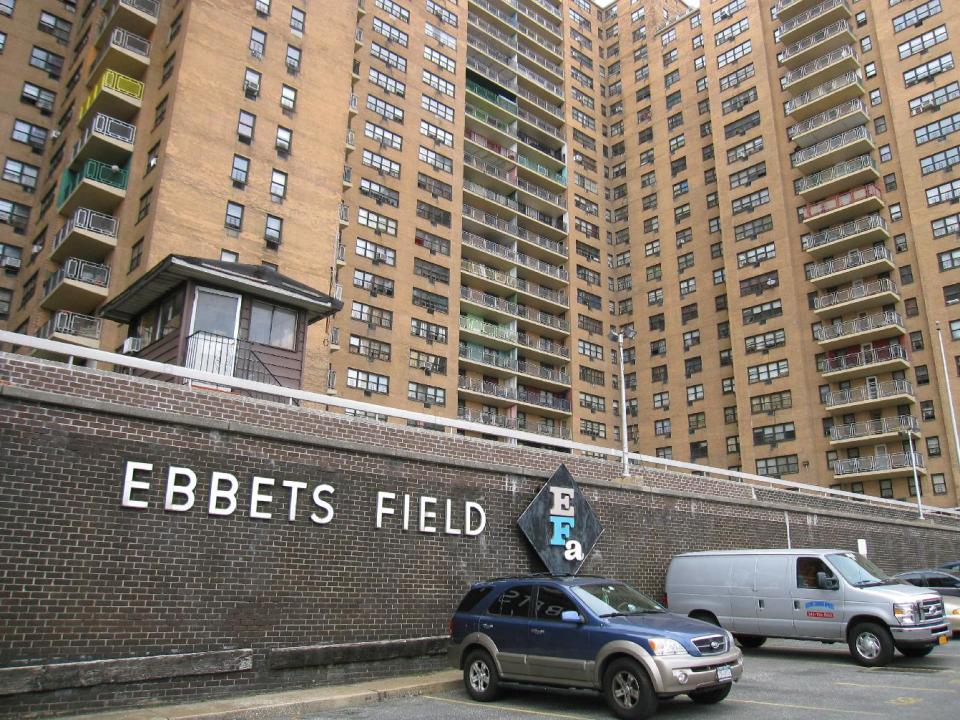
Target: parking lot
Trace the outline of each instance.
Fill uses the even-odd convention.
[[[960,716],[960,641],[954,641],[922,659],[908,659],[898,655],[890,666],[877,669],[862,668],[853,662],[845,646],[772,640],[759,649],[746,651],[744,676],[725,701],[715,706],[698,706],[684,697],[661,703],[657,716],[666,720],[677,718],[808,719],[896,718],[900,719],[955,720]],[[452,718],[467,720],[530,720],[537,717],[564,720],[590,720],[612,717],[599,694],[575,691],[509,688],[501,700],[492,704],[474,703],[462,689],[436,695],[417,697],[311,715],[303,720],[353,719],[360,720],[446,720]]]

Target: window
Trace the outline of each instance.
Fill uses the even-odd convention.
[[[287,111],[294,111],[296,106],[297,93],[296,89],[287,85],[283,85],[281,91],[280,106]]]
[[[423,403],[425,406],[436,405],[442,406],[445,405],[445,389],[411,381],[408,384],[408,399]]]
[[[273,168],[272,173],[270,187],[270,193],[272,198],[276,201],[284,198],[286,193],[287,181],[287,174]]]
[[[305,11],[294,6],[291,10],[290,25],[291,29],[297,32],[301,33],[304,31],[305,23]]]
[[[934,495],[944,495],[948,492],[944,473],[935,473],[931,475],[931,481],[933,489]]]
[[[225,227],[231,230],[238,231],[242,229],[244,206],[231,201],[227,203],[225,219]]]
[[[295,74],[300,71],[302,59],[302,50],[295,46],[288,44],[287,48],[285,61],[287,69],[290,73]]]
[[[259,302],[252,302],[249,335],[250,342],[268,345],[289,350],[294,350],[296,345],[297,317],[296,312],[286,308]]]
[[[799,472],[799,464],[797,455],[789,455],[770,458],[757,459],[756,464],[756,470],[757,474],[777,478],[787,474],[795,474]]]
[[[59,79],[62,69],[64,60],[63,56],[54,53],[37,46],[33,46],[28,63],[31,66],[46,72],[50,78]]]
[[[282,241],[282,232],[283,222],[282,218],[268,214],[265,219],[264,238],[269,246],[278,246]]]
[[[277,126],[275,145],[278,155],[284,157],[289,154],[292,144],[292,130],[281,126]]]
[[[374,373],[353,368],[347,368],[347,386],[353,388],[362,389],[366,393],[389,394],[389,377],[387,376]]]
[[[909,27],[919,26],[924,19],[942,12],[941,0],[929,0],[919,6],[908,11],[901,15],[894,17],[892,21],[894,32],[897,33]]]
[[[128,273],[138,268],[142,260],[144,241],[143,237],[132,246],[128,268]]]
[[[148,190],[140,197],[139,202],[137,218],[136,222],[139,222],[149,215],[151,203],[152,188]]]
[[[4,163],[2,176],[3,180],[14,183],[20,186],[24,189],[30,192],[34,191],[37,185],[39,170],[37,166],[31,165],[8,157]]]
[[[248,112],[241,110],[239,113],[238,125],[237,129],[238,139],[242,142],[249,144],[253,140],[256,116]]]
[[[249,43],[249,49],[251,56],[258,59],[262,59],[264,55],[267,36],[265,32],[256,28],[251,28],[251,31]]]
[[[248,158],[238,155],[234,155],[231,173],[231,178],[235,186],[242,188],[247,184],[249,171],[250,161]]]

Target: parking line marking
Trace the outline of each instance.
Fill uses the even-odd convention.
[[[554,718],[563,718],[567,720],[590,720],[586,716],[582,716],[561,714],[554,712],[546,712],[536,711],[502,705],[480,704],[480,703],[464,701],[427,695],[421,697],[447,703],[468,706],[478,709],[483,709],[514,712],[520,714]]]
[[[836,685],[854,687],[873,689],[903,690],[919,692],[944,692],[956,694],[958,690],[947,688],[927,688],[883,685],[879,686],[875,685],[846,682],[835,682]]]
[[[876,712],[855,710],[848,710],[833,708],[828,708],[779,703],[727,698],[724,703],[734,703],[760,705],[766,706],[817,711],[872,716],[884,716],[884,714]]]

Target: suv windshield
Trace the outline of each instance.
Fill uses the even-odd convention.
[[[828,555],[827,557],[833,567],[851,584],[857,587],[862,587],[887,584],[899,584],[901,581],[891,577],[866,558],[857,553],[848,552]]]
[[[608,617],[620,615],[628,615],[667,611],[661,605],[632,588],[622,583],[597,583],[570,587],[571,592],[586,606],[599,617]]]

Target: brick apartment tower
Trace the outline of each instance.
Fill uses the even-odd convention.
[[[116,0],[104,3],[0,0],[3,78],[0,82],[6,163],[0,188],[1,308],[11,329],[115,350],[124,343],[121,329],[97,318],[97,308],[170,253],[271,263],[292,277],[343,298],[342,313],[310,331],[308,390],[587,442],[620,445],[619,369],[610,329],[637,333],[625,346],[628,436],[631,450],[908,500],[916,464],[926,502],[949,507],[959,503],[960,461],[947,394],[948,378],[960,398],[960,216],[952,206],[960,196],[952,168],[960,162],[960,79],[951,50],[960,34],[960,6],[946,0],[714,0],[697,11],[676,0],[619,1],[604,9],[581,0],[356,0],[322,6],[300,0]],[[941,359],[936,323],[941,325],[947,365]]]

